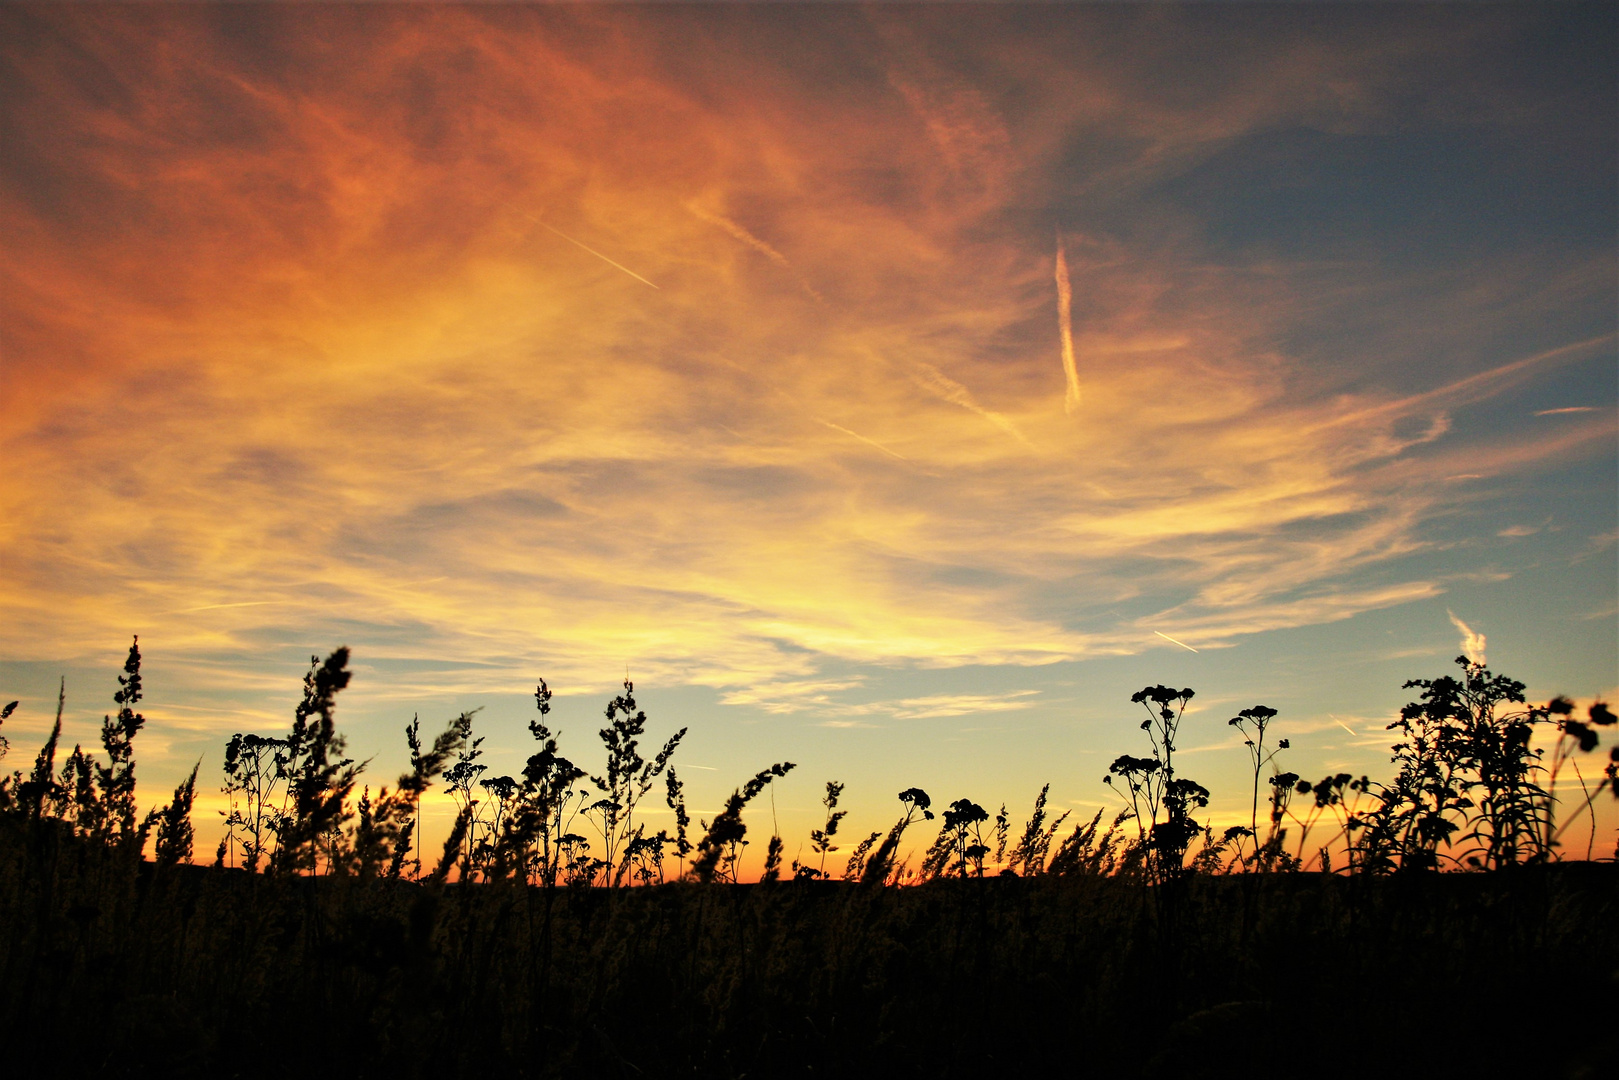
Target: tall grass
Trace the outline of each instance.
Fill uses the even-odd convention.
[[[1391,781],[1332,774],[1315,783],[1283,770],[1264,705],[1238,714],[1254,766],[1250,824],[1218,835],[1202,820],[1209,793],[1174,770],[1175,744],[1191,690],[1152,686],[1133,697],[1147,712],[1145,754],[1120,756],[1108,774],[1123,808],[1071,824],[1040,789],[1022,826],[962,796],[936,815],[927,791],[902,790],[897,820],[854,843],[836,874],[843,784],[826,784],[826,822],[809,837],[816,862],[782,874],[782,837],[771,835],[759,884],[739,884],[750,803],[795,766],[777,762],[738,786],[712,821],[692,822],[674,760],[685,730],[668,734],[650,760],[638,750],[649,723],[627,680],[599,733],[605,766],[595,775],[563,756],[544,682],[535,689],[534,748],[519,777],[488,777],[470,712],[427,740],[417,717],[404,730],[410,766],[392,785],[370,786],[335,725],[337,700],[350,681],[346,648],[312,661],[285,735],[234,734],[225,749],[226,832],[210,869],[190,864],[196,769],[163,805],[138,813],[133,782],[142,690],[138,641],[132,644],[97,755],[76,746],[58,766],[62,710],[32,766],[0,780],[0,1031],[16,1067],[73,1074],[281,1076],[312,1069],[366,1075],[976,1075],[1034,1070],[1057,1075],[1234,1075],[1257,1067],[1250,1046],[1265,1045],[1268,1065],[1338,1077],[1361,1072],[1350,1043],[1370,1039],[1384,1061],[1420,1062],[1425,1075],[1573,1075],[1600,1062],[1605,1036],[1573,1027],[1551,1045],[1520,1036],[1430,1041],[1481,1024],[1522,1032],[1541,1007],[1532,987],[1555,984],[1574,1015],[1600,1016],[1617,1003],[1619,873],[1611,862],[1563,861],[1562,835],[1615,787],[1616,754],[1589,781],[1579,765],[1615,719],[1600,702],[1578,720],[1566,699],[1529,706],[1520,684],[1462,660],[1460,675],[1410,683],[1420,693],[1395,722]],[[442,849],[422,857],[421,799],[440,782],[459,811]],[[674,828],[650,832],[640,807],[660,781]],[[1575,771],[1582,798],[1559,810],[1559,776]],[[939,831],[907,855],[912,829],[935,820]]]
[[[1215,835],[1197,816],[1210,803],[1207,788],[1176,773],[1175,744],[1194,690],[1149,685],[1130,699],[1144,708],[1145,755],[1119,755],[1102,780],[1120,796],[1124,808],[1099,837],[1100,815],[1058,834],[1068,815],[1047,822],[1048,785],[1041,790],[1022,829],[1015,831],[1005,806],[994,817],[969,798],[955,799],[944,812],[939,832],[912,866],[900,847],[912,825],[935,818],[930,795],[916,786],[899,793],[903,813],[893,825],[855,844],[841,876],[870,885],[1002,873],[1037,877],[1058,854],[1072,862],[1090,844],[1109,868],[1159,884],[1188,873],[1318,869],[1370,874],[1450,868],[1499,870],[1559,860],[1564,833],[1606,793],[1614,796],[1619,747],[1589,781],[1579,763],[1616,719],[1601,701],[1576,720],[1571,702],[1526,703],[1523,684],[1459,657],[1460,675],[1408,682],[1421,693],[1392,724],[1394,777],[1386,782],[1334,773],[1312,783],[1279,766],[1289,740],[1270,737],[1277,710],[1257,704],[1227,722],[1242,735],[1252,769],[1250,822]],[[558,735],[548,726],[552,693],[541,680],[529,729],[537,745],[519,776],[487,776],[473,711],[456,717],[427,745],[417,716],[403,729],[411,767],[391,786],[360,786],[366,766],[349,758],[336,721],[336,700],[351,678],[347,648],[311,660],[289,732],[275,736],[238,732],[225,743],[223,792],[228,802],[215,863],[256,873],[422,879],[421,800],[440,779],[458,814],[435,870],[451,880],[618,886],[679,880],[738,881],[747,837],[744,808],[793,763],[773,764],[737,788],[713,822],[700,821],[694,838],[674,760],[687,729],[668,735],[650,760],[639,749],[649,721],[629,682],[607,705],[601,739],[605,766],[595,774],[562,755]],[[0,778],[0,813],[56,821],[77,838],[137,858],[189,861],[196,769],[166,805],[137,813],[134,740],[144,726],[139,639],[132,643],[101,736],[103,758],[76,745],[57,770],[63,694],[52,731],[28,772]],[[816,865],[793,863],[792,880],[823,880],[845,810],[837,809],[845,785],[826,783],[826,822],[808,837]],[[661,780],[674,828],[650,832],[640,806]],[[1559,778],[1574,771],[1584,798],[1559,816]],[[1550,754],[1535,742],[1537,730],[1551,733]],[[772,866],[779,868],[783,843],[774,836]]]

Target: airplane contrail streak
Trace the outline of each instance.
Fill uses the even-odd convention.
[[[1071,285],[1064,251],[1059,234],[1056,253],[1055,278],[1058,294],[1059,322],[1063,364],[1066,381],[1065,412],[1071,415],[1081,402],[1081,393],[1073,345],[1071,325],[1071,306],[1072,298]]]
[[[1359,734],[1332,714],[1328,714],[1340,727],[1353,736],[1359,737]]]
[[[528,214],[523,215],[549,231],[643,283],[655,289],[659,287],[640,275],[541,220]]]
[[[846,428],[817,417],[818,422],[831,429],[838,431],[869,445],[899,460],[910,462],[908,458],[894,451],[877,441]]]
[[[1012,422],[1002,415],[980,405],[966,387],[947,376],[932,365],[922,361],[912,361],[913,377],[918,383],[941,399],[960,406],[979,415],[997,426],[1033,452],[1034,446]]]
[[[796,270],[781,252],[734,221],[722,215],[709,211],[691,200],[685,204],[689,212],[701,220],[718,227],[738,240],[760,252],[797,277],[801,286],[810,297],[819,302],[824,302],[823,298]]]
[[[1155,634],[1179,646],[1195,653],[1200,651],[1174,638],[1155,630]]]
[[[261,606],[280,603],[282,601],[258,601],[256,602],[244,602],[206,605],[184,609],[179,609],[158,613],[163,615],[176,614],[186,614],[210,610],[214,610],[252,606]]]

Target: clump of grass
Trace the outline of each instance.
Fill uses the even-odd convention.
[[[224,756],[225,832],[215,856],[218,866],[240,865],[251,873],[261,868],[282,875],[325,873],[399,879],[419,835],[420,801],[433,779],[444,773],[451,758],[466,753],[473,714],[463,713],[424,752],[418,716],[404,727],[411,766],[391,790],[384,785],[373,795],[368,786],[352,806],[349,801],[365,765],[342,756],[346,742],[335,728],[335,698],[350,681],[348,649],[340,648],[323,661],[314,656],[304,679],[304,691],[288,734],[277,738],[238,732],[227,742]]]
[[[779,880],[780,876],[784,843],[779,835],[772,835],[767,845],[767,849],[762,871],[759,879],[760,883],[770,883]]]
[[[1105,811],[1100,809],[1089,821],[1078,824],[1052,856],[1046,872],[1059,877],[1068,876],[1101,877],[1110,876],[1139,867],[1142,845],[1130,843],[1120,827],[1134,818],[1133,811],[1126,809],[1116,814],[1105,831],[1098,835],[1098,829]]]
[[[547,724],[553,693],[542,679],[534,692],[539,718],[529,721],[530,734],[539,744],[539,749],[527,759],[522,775],[521,802],[510,819],[506,842],[519,852],[518,860],[525,877],[551,889],[565,873],[582,873],[584,837],[572,831],[573,817],[589,794],[577,784],[587,773],[560,753],[558,737]],[[677,785],[671,771],[669,783]]]
[[[145,724],[145,718],[133,708],[142,698],[141,659],[137,636],[132,642],[113,701],[121,707],[116,715],[104,717],[101,740],[108,762],[92,766],[97,798],[90,804],[89,832],[98,840],[139,851],[144,844],[146,830],[137,826],[134,738]],[[57,733],[60,725],[59,708]]]
[[[1103,833],[1100,814],[1057,843],[1066,814],[1047,823],[1048,784],[1015,843],[1005,805],[993,818],[972,800],[956,800],[914,873],[899,860],[899,846],[909,825],[934,816],[920,787],[900,793],[904,814],[888,831],[874,830],[851,849],[841,877],[870,884],[984,874],[989,866],[1014,875],[1140,871],[1157,883],[1188,873],[1303,868],[1308,857],[1328,872],[1340,847],[1351,871],[1371,873],[1451,867],[1494,869],[1553,860],[1569,827],[1590,820],[1589,858],[1595,842],[1594,801],[1613,786],[1619,759],[1612,756],[1593,786],[1575,755],[1593,752],[1615,717],[1600,701],[1580,720],[1565,699],[1527,706],[1521,684],[1460,658],[1462,676],[1408,682],[1422,692],[1394,724],[1396,777],[1387,784],[1341,772],[1314,783],[1275,769],[1288,740],[1268,741],[1275,710],[1257,704],[1228,721],[1243,734],[1253,774],[1249,823],[1217,835],[1194,818],[1210,801],[1206,788],[1176,774],[1174,751],[1191,690],[1151,685],[1131,697],[1147,711],[1148,757],[1121,755],[1103,779],[1126,798],[1127,810]],[[675,732],[649,762],[638,751],[647,721],[628,681],[607,706],[606,769],[593,777],[564,757],[547,722],[552,694],[542,680],[535,693],[540,717],[529,725],[539,745],[519,778],[486,775],[471,712],[460,715],[427,748],[418,715],[405,729],[412,767],[392,787],[355,789],[366,766],[349,758],[334,719],[335,699],[350,681],[346,647],[312,660],[289,733],[275,737],[239,732],[225,745],[225,831],[215,863],[274,873],[422,879],[420,828],[423,795],[440,775],[457,810],[455,855],[438,878],[608,885],[660,883],[687,873],[704,880],[737,880],[747,842],[740,808],[792,764],[776,765],[741,787],[695,846],[673,757],[686,731]],[[78,836],[139,858],[155,834],[163,862],[189,860],[195,775],[165,805],[141,816],[136,813],[134,739],[143,726],[141,656],[135,638],[118,682],[117,713],[103,720],[101,759],[76,745],[57,771],[65,684],[59,693],[56,723],[30,770],[0,781],[0,807],[65,824]],[[844,785],[827,782],[825,824],[810,835],[814,866],[793,860],[793,879],[823,878],[845,810],[837,809]],[[636,810],[661,775],[674,827],[650,832]],[[1559,776],[1573,771],[1584,797],[1568,814],[1558,814]],[[1559,731],[1549,759],[1531,743],[1534,729],[1550,723]],[[780,877],[783,846],[773,836],[764,873]],[[1268,833],[1259,837],[1259,792],[1269,787]],[[1309,847],[1322,821],[1335,822],[1337,832]],[[1283,850],[1290,824],[1298,829],[1295,853]],[[581,818],[596,824],[595,843],[577,828]],[[1131,819],[1137,827],[1133,844],[1117,831]]]
[[[674,851],[677,865],[683,866],[686,858],[694,848],[688,838],[688,831],[691,825],[691,819],[685,804],[683,783],[679,779],[672,765],[666,774],[666,805],[674,816],[676,831],[673,837],[669,838]]]
[[[340,864],[340,831],[353,815],[348,802],[363,766],[344,756],[347,741],[336,731],[335,698],[350,683],[349,650],[341,646],[323,662],[314,655],[304,681],[303,699],[296,708],[285,748],[285,786],[290,801],[272,823],[277,842],[270,865],[279,873],[312,873],[320,869],[323,853],[328,869]]]
[[[865,855],[876,838],[876,833],[855,853],[858,857],[858,879],[864,886],[885,884],[896,869],[894,859],[903,835],[910,825],[919,820],[932,820],[934,816],[930,809],[931,799],[923,789],[913,787],[900,792],[898,797],[905,809],[902,815],[870,856]],[[854,871],[857,864],[852,857],[850,867]]]
[[[936,879],[917,889],[770,886],[713,903],[703,882],[737,882],[746,838],[744,807],[794,766],[780,762],[740,786],[692,848],[683,787],[667,754],[662,775],[675,830],[650,835],[627,812],[618,821],[611,876],[575,825],[603,790],[561,754],[543,681],[530,729],[538,744],[519,778],[486,776],[468,712],[428,743],[416,717],[405,730],[412,763],[394,786],[362,787],[332,717],[347,675],[346,649],[313,664],[287,737],[236,736],[227,748],[228,842],[214,869],[189,866],[195,769],[165,804],[121,826],[123,775],[132,777],[140,695],[138,651],[132,648],[109,729],[119,755],[60,754],[64,685],[53,730],[31,768],[0,781],[0,1022],[18,1068],[64,1072],[266,1075],[313,1070],[453,1077],[477,1073],[751,1075],[1071,1072],[1077,1043],[1098,1072],[1191,1071],[1223,1022],[1265,1020],[1279,1060],[1294,1060],[1333,1034],[1319,1019],[1360,1008],[1385,1044],[1430,1052],[1431,1027],[1476,1022],[1481,998],[1432,988],[1515,985],[1553,978],[1578,1001],[1600,1009],[1619,950],[1598,928],[1612,915],[1612,866],[1558,866],[1558,840],[1613,783],[1613,760],[1569,815],[1555,816],[1558,770],[1575,772],[1614,718],[1600,702],[1579,720],[1569,702],[1495,709],[1492,732],[1427,692],[1410,721],[1406,762],[1430,762],[1460,797],[1432,860],[1351,863],[1366,879],[1248,874],[1239,887],[1216,871],[1253,866],[1205,827],[1179,848],[1177,873],[1161,869],[1177,850],[1154,832],[1198,805],[1174,806],[1173,727],[1162,712],[1191,695],[1144,695],[1157,724],[1140,802],[1105,824],[1103,811],[1063,833],[1043,787],[1022,830],[966,798],[945,809],[938,842],[914,875],[900,857],[909,826],[934,817],[922,788],[901,792],[903,817],[854,845],[842,876],[869,885]],[[1366,819],[1411,811],[1384,798],[1407,789],[1336,773],[1315,784],[1278,772],[1270,778],[1270,830],[1297,825],[1299,853],[1274,868],[1297,867],[1320,822],[1334,821],[1360,852]],[[469,766],[448,783],[462,812],[427,869],[410,875],[423,793],[461,762]],[[1496,1040],[1483,1060],[1457,1058],[1458,1070],[1558,1071]],[[1373,871],[1477,866],[1497,872],[1536,861],[1538,870],[1375,880]],[[828,784],[819,866],[836,850],[842,784]],[[1556,724],[1558,741],[1541,760],[1511,723]],[[656,890],[553,887],[662,882],[671,848],[684,882]],[[636,711],[618,710],[620,762],[631,762]],[[780,877],[784,845],[772,834],[762,881]],[[1359,1067],[1328,1055],[1310,1066],[1329,1078]],[[88,1001],[113,1021],[84,1026],[74,1008]],[[1508,841],[1522,818],[1535,822],[1541,839]],[[1411,1019],[1379,1001],[1424,1002]],[[998,865],[1009,881],[973,882]],[[941,1031],[940,1017],[973,1019]]]
[[[1036,798],[1028,820],[1007,862],[1007,869],[1021,876],[1028,877],[1038,876],[1046,870],[1048,854],[1056,834],[1072,812],[1066,810],[1048,822],[1047,803],[1050,787],[1049,782],[1042,787]]]
[[[692,873],[698,882],[735,882],[747,829],[742,817],[743,808],[774,780],[784,776],[796,766],[791,762],[781,762],[761,771],[732,793],[712,824],[701,822],[706,831],[696,850],[697,856],[692,865]]]
[[[10,787],[15,794],[15,804],[34,822],[48,816],[60,819],[64,813],[71,812],[65,801],[66,792],[63,786],[56,783],[53,773],[55,756],[60,737],[65,700],[65,679],[59,691],[54,725],[46,742],[37,755],[33,767],[25,781],[19,773],[14,773]],[[100,805],[92,788],[90,795],[92,812],[98,810]],[[85,758],[85,767],[94,767]],[[85,824],[80,827],[93,828],[93,824]]]
[[[989,814],[983,807],[966,798],[955,800],[944,812],[940,832],[922,859],[919,876],[924,881],[944,876],[983,877],[984,863],[991,850],[984,840],[982,825],[989,820]]]
[[[155,827],[155,850],[154,861],[161,866],[174,866],[191,860],[194,837],[194,831],[190,819],[200,762],[176,789],[170,803],[164,807],[150,812],[145,828]]]
[[[241,850],[242,865],[250,872],[255,872],[273,848],[273,824],[279,810],[277,796],[286,779],[285,740],[260,736],[252,733],[235,733],[226,744],[223,765],[225,780],[221,790],[228,800],[228,811],[223,811],[225,830],[215,859],[219,865],[236,865],[237,849]]]
[[[855,845],[846,864],[841,880],[848,882],[863,880],[872,851],[884,834],[880,831],[873,831]]]

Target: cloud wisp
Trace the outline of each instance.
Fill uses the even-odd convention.
[[[1065,412],[1071,414],[1081,405],[1082,397],[1073,344],[1072,325],[1072,291],[1065,251],[1059,234],[1056,249],[1054,277],[1057,289],[1059,330],[1062,362],[1066,387],[1064,403]]]
[[[1487,640],[1485,635],[1475,631],[1451,611],[1447,608],[1447,614],[1451,623],[1462,635],[1459,647],[1464,655],[1471,664],[1482,665],[1486,663],[1486,654]]]
[[[343,640],[379,657],[438,657],[452,663],[423,678],[443,691],[521,685],[536,668],[584,684],[631,661],[642,678],[711,685],[766,713],[841,700],[816,680],[828,661],[878,665],[1036,664],[1141,651],[1165,625],[1210,651],[1248,634],[1338,620],[1443,594],[1451,578],[1422,557],[1463,548],[1453,523],[1469,513],[1511,527],[1515,484],[1613,452],[1613,411],[1544,410],[1559,421],[1502,432],[1470,416],[1611,354],[1614,334],[1566,314],[1607,287],[1601,260],[1559,257],[1556,288],[1525,289],[1517,250],[1470,260],[1464,288],[1426,265],[1224,251],[1216,241],[1246,211],[1241,183],[1173,203],[1165,188],[1240,140],[1300,128],[1371,140],[1404,98],[1410,60],[1384,47],[1287,36],[1202,94],[1122,68],[1079,30],[1125,18],[1143,49],[1170,52],[1174,31],[1124,13],[1044,12],[1072,33],[1050,38],[1001,22],[977,39],[923,11],[906,34],[837,14],[789,51],[770,20],[691,27],[660,11],[385,9],[266,15],[279,50],[256,58],[196,10],[28,13],[60,30],[7,49],[5,100],[17,126],[0,205],[16,257],[0,270],[8,352],[0,380],[5,651],[18,659],[86,654],[137,630],[191,656],[228,657]],[[1504,353],[1500,296],[1519,295],[1513,317],[1557,336]],[[1438,30],[1425,40],[1436,60],[1471,72],[1468,34]],[[693,66],[707,51],[802,57],[802,65]],[[1432,367],[1382,365],[1418,333]],[[1354,94],[1341,101],[1317,87],[1321,62]],[[1052,282],[1056,282],[1062,369],[1051,363]],[[1343,354],[1343,324],[1372,327]],[[615,35],[585,33],[596,17],[615,19]]]

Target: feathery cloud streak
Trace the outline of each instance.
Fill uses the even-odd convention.
[[[1276,33],[1271,52],[1177,61],[1209,87],[1153,81],[1147,58],[1175,55],[1180,14],[1046,12],[1067,30],[1050,41],[984,14],[996,31],[976,36],[931,14],[748,11],[727,26],[698,12],[541,9],[94,10],[14,10],[4,52],[9,154],[0,199],[11,256],[0,271],[5,319],[2,648],[15,658],[79,655],[136,629],[203,656],[342,639],[380,654],[465,660],[438,685],[519,683],[537,668],[586,681],[631,659],[641,677],[739,687],[813,679],[820,661],[1023,664],[1139,650],[1159,625],[1215,648],[1251,633],[1342,618],[1444,592],[1447,573],[1414,559],[1457,544],[1448,527],[1527,475],[1613,452],[1611,409],[1518,431],[1469,422],[1510,388],[1613,355],[1612,325],[1580,321],[1607,288],[1612,259],[1589,246],[1471,251],[1466,289],[1426,263],[1216,250],[1230,203],[1164,193],[1236,142],[1302,126],[1353,141],[1382,133],[1408,104],[1417,55],[1451,73],[1470,71],[1495,38],[1440,18],[1411,29],[1420,45],[1303,27]],[[1433,122],[1500,111],[1493,84],[1460,78],[1423,107]],[[598,262],[537,238],[525,207],[541,208],[559,237],[585,236],[615,255]],[[1333,346],[1347,310],[1373,310],[1389,329]],[[1085,424],[1065,420],[1079,398],[1075,348],[1087,356]],[[1049,364],[1054,272],[1064,371]],[[1124,37],[1147,59],[1122,65],[1107,44]]]
[[[1065,411],[1071,413],[1081,404],[1081,391],[1073,345],[1072,326],[1072,290],[1064,250],[1059,236],[1057,245],[1054,276],[1057,289],[1059,329],[1062,361],[1066,382]]]
[[[1447,609],[1447,614],[1452,624],[1462,635],[1460,648],[1470,663],[1481,665],[1486,663],[1486,654],[1487,640],[1484,634],[1476,632],[1452,612]]]

